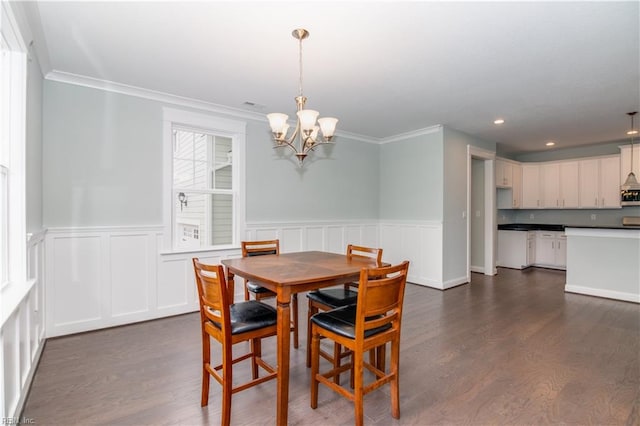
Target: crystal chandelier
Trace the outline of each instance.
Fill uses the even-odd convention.
[[[309,32],[304,29],[295,29],[292,33],[293,37],[299,40],[299,94],[295,99],[297,107],[297,120],[296,127],[290,135],[287,134],[290,126],[287,123],[288,115],[281,113],[271,113],[267,115],[273,136],[276,143],[275,148],[284,147],[288,147],[293,150],[301,165],[306,156],[319,145],[331,143],[334,135],[336,126],[338,119],[329,117],[317,118],[320,112],[304,108],[307,98],[303,96],[302,85],[302,40],[309,36]]]

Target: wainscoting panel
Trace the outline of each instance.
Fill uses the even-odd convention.
[[[191,258],[196,256],[206,263],[220,263],[223,259],[241,256],[239,248],[211,251],[198,251],[181,253],[161,252],[163,237],[161,226],[136,227],[64,228],[50,229],[46,235],[46,292],[46,336],[51,337],[196,311],[198,307]],[[384,248],[384,261],[394,263],[407,259],[411,261],[409,281],[442,289],[442,227],[441,223],[423,222],[410,223],[342,222],[248,223],[243,234],[247,240],[279,239],[282,253],[315,250],[345,253],[348,243]],[[236,298],[242,296],[242,285],[235,285]]]
[[[138,235],[111,235],[109,243],[110,265],[111,313],[114,317],[133,314],[148,311],[150,307],[149,302],[149,251],[148,247],[149,237],[143,233]]]
[[[47,288],[46,312],[49,324],[60,326],[69,326],[76,324],[98,323],[102,317],[102,311],[105,307],[102,293],[104,273],[106,264],[101,261],[104,257],[100,235],[96,234],[89,235],[69,236],[58,235],[47,241],[47,249],[51,251],[47,256],[47,282],[54,285]]]
[[[3,367],[0,371],[0,416],[8,423],[15,422],[22,410],[34,374],[41,355],[44,341],[43,292],[45,231],[28,235],[27,244],[27,281],[22,287],[16,288],[9,294],[2,295],[12,297],[15,304],[11,304],[12,309],[4,312],[3,321],[0,325],[0,363]]]
[[[411,263],[409,269],[408,282],[443,289],[442,278],[442,224],[438,222],[404,222],[400,223],[384,222],[380,224],[380,247],[384,248],[383,259],[388,262],[397,263],[408,259]]]

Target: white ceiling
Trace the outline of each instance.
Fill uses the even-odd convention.
[[[502,153],[545,150],[544,141],[555,140],[558,148],[624,139],[630,123],[626,112],[640,109],[640,2],[267,2],[44,2],[31,4],[33,30],[37,47],[45,74],[53,71],[81,75],[256,112],[283,112],[293,115],[298,87],[298,45],[290,33],[294,28],[305,27],[312,34],[304,43],[304,94],[309,98],[308,107],[340,119],[338,129],[378,140],[440,123],[498,143]],[[492,123],[499,116],[507,121],[500,128]],[[258,104],[258,108],[243,105],[247,101]]]

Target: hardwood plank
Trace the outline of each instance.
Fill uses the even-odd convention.
[[[388,386],[365,396],[365,423],[373,425],[477,424],[576,424],[639,425],[640,353],[640,305],[568,293],[564,293],[565,272],[533,268],[523,271],[501,269],[495,278],[472,273],[472,284],[441,291],[408,284],[405,300],[400,365],[401,419],[391,418]],[[209,407],[200,408],[200,345],[197,313],[48,340],[22,415],[40,424],[153,425],[194,425],[219,424],[220,415],[219,386],[212,380]],[[327,389],[320,386],[318,409],[309,409],[309,371],[306,367],[303,341],[299,350],[291,350],[290,367],[289,424],[353,424],[353,404]],[[233,396],[232,424],[274,424],[276,415],[276,382],[268,382]],[[276,364],[276,341],[270,338],[262,345],[266,360]],[[247,378],[250,374],[249,363],[238,364],[234,377]],[[301,317],[306,317],[306,303],[301,303]],[[213,344],[212,355],[217,357],[220,348]]]

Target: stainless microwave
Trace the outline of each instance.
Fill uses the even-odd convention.
[[[630,189],[621,189],[621,206],[640,206],[640,189],[632,188],[634,189],[628,188]]]

